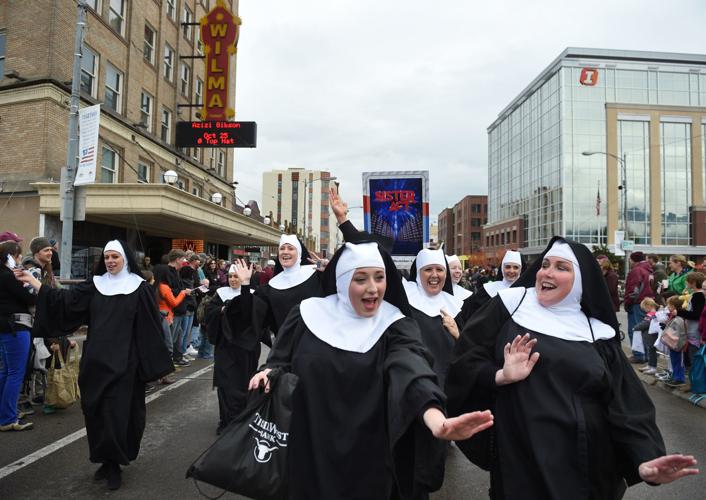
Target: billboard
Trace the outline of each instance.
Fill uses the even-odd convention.
[[[393,171],[391,172],[363,172],[364,216],[364,225],[366,231],[392,238],[394,241],[393,256],[415,256],[420,250],[428,245],[429,237],[428,171]]]

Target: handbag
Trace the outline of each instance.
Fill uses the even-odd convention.
[[[680,334],[674,331],[674,329],[669,325],[667,325],[664,330],[663,334],[661,337],[662,344],[663,343],[673,351],[679,352],[683,351],[685,347],[687,342],[687,338],[685,328],[683,334]]]
[[[632,351],[644,354],[645,352],[644,344],[642,338],[642,332],[638,330],[634,330],[633,333],[631,345],[631,349]]]
[[[45,392],[45,404],[61,409],[67,408],[80,399],[80,390],[78,384],[78,344],[72,350],[71,348],[65,360],[60,350],[54,353],[47,374],[47,386]],[[60,367],[56,367],[57,358],[60,362]]]
[[[287,448],[292,410],[292,396],[298,379],[296,375],[278,370],[273,370],[269,375],[271,391],[267,394],[263,390],[250,392],[247,406],[223,432],[219,438],[188,468],[186,476],[224,489],[231,492],[260,500],[285,500],[288,490],[288,469]]]

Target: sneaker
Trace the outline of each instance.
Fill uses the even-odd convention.
[[[36,412],[35,411],[29,401],[24,401],[26,402],[19,403],[17,408],[18,414],[19,416],[20,412],[23,416],[32,415]],[[20,416],[17,418],[21,419],[24,417]]]
[[[665,381],[665,385],[669,386],[670,387],[679,387],[684,385],[685,383],[684,381],[680,381],[672,379],[668,379],[670,380]]]
[[[629,362],[633,364],[641,364],[645,363],[645,362],[644,358],[639,358],[634,356],[630,356],[628,359]]]
[[[56,408],[54,406],[45,404],[43,407],[43,413],[49,415],[49,414],[53,414],[56,412]]]
[[[150,383],[145,385],[145,394],[149,394],[157,390],[157,386],[154,384],[153,384]]]
[[[164,376],[166,377],[161,378],[159,382],[160,384],[165,385],[170,385],[176,382],[177,381],[168,376]]]
[[[0,426],[0,431],[4,432],[9,431],[20,431],[29,430],[33,428],[33,423],[29,422],[24,422],[20,420],[16,420],[18,421],[12,423]]]
[[[655,376],[658,380],[662,381],[666,381],[670,379],[671,379],[671,375],[667,372],[662,371],[664,372],[659,372],[655,374]]]
[[[656,368],[652,367],[648,367],[647,369],[643,371],[644,374],[649,375],[655,375],[657,372]]]
[[[648,365],[646,365],[639,368],[637,369],[641,372],[646,372],[653,368]]]
[[[185,359],[180,359],[182,360],[174,361],[174,365],[180,367],[186,367],[191,366],[191,363],[189,362]]]
[[[193,347],[194,346],[189,345],[188,349],[187,349],[185,354],[193,357],[194,356],[198,355],[198,350]]]
[[[194,361],[195,358],[187,354],[184,354],[183,359],[187,361],[187,362],[191,362]]]

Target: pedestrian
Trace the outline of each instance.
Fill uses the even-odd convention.
[[[213,298],[206,307],[205,318],[208,336],[214,346],[214,365],[213,384],[217,389],[219,408],[219,423],[217,429],[217,435],[245,408],[249,380],[257,370],[260,353],[260,340],[256,329],[252,327],[253,300],[251,282],[253,272],[252,265],[247,266],[243,260],[237,260],[231,267],[228,274],[229,286],[219,288]]]
[[[316,268],[310,264],[308,251],[295,235],[287,235],[283,234],[280,238],[274,277],[265,285],[259,288],[255,294],[256,301],[253,319],[260,334],[262,341],[266,343],[271,342],[269,332],[276,335],[290,310],[304,299],[312,297],[319,297],[322,293],[320,273],[316,272]]]
[[[609,298],[604,279],[595,259],[584,245],[555,236],[541,255],[511,288],[503,290],[466,324],[457,348],[446,387],[451,415],[491,402],[496,425],[472,439],[478,447],[471,456],[490,471],[491,495],[492,499],[561,500],[570,498],[595,499],[620,499],[628,485],[644,481],[654,484],[667,483],[697,472],[694,457],[679,455],[664,456],[665,447],[655,421],[655,409],[643,386],[622,352],[617,319]]]
[[[657,372],[657,359],[656,348],[654,347],[660,328],[659,324],[662,319],[659,314],[659,307],[654,299],[647,297],[641,301],[640,308],[644,313],[643,320],[636,325],[634,335],[640,333],[644,349],[644,353],[647,359],[647,364],[638,370],[648,375],[655,375]]]
[[[274,275],[275,262],[273,259],[269,259],[267,262],[262,274],[259,285],[262,286],[268,284]]]
[[[613,308],[615,312],[618,312],[620,307],[620,301],[618,289],[618,284],[619,280],[617,275],[609,258],[605,255],[599,255],[597,258],[598,263],[602,271],[608,290]]]
[[[154,293],[148,284],[137,273],[139,268],[133,252],[124,242],[113,240],[105,244],[95,277],[69,289],[52,289],[42,284],[26,271],[15,270],[16,278],[30,285],[38,291],[34,330],[40,337],[59,329],[70,333],[83,324],[88,324],[87,338],[84,345],[78,382],[80,390],[91,462],[102,464],[93,476],[97,480],[107,479],[108,488],[112,490],[120,488],[122,482],[120,465],[127,465],[137,457],[145,425],[145,383],[156,380],[174,370],[163,341],[160,318]]]
[[[390,256],[374,242],[347,243],[337,251],[324,273],[325,297],[305,299],[300,306],[294,306],[282,327],[262,372],[250,381],[251,390],[267,383],[267,375],[273,367],[290,371],[299,377],[292,399],[292,417],[288,455],[289,498],[320,500],[351,498],[374,500],[425,498],[427,492],[440,488],[443,478],[443,464],[433,460],[440,455],[429,451],[446,445],[437,439],[463,439],[492,425],[492,415],[488,412],[476,412],[451,419],[444,417],[444,394],[438,386],[416,323],[411,319],[401,282]]]
[[[687,339],[687,347],[684,358],[686,367],[690,368],[698,350],[701,346],[701,335],[699,327],[699,323],[706,301],[702,287],[706,277],[702,272],[692,271],[687,274],[685,279],[686,289],[688,296],[685,307],[678,311],[678,316],[682,317],[686,323]]]
[[[666,296],[677,295],[681,295],[686,287],[685,278],[686,280],[686,275],[689,271],[687,259],[682,255],[677,254],[669,257],[669,268],[671,272],[668,278],[668,288]]]
[[[153,267],[153,271],[154,281],[152,285],[156,294],[158,307],[160,312],[161,320],[162,333],[165,345],[174,363],[175,367],[182,366],[178,361],[175,361],[174,350],[175,341],[173,335],[174,309],[178,307],[193,290],[183,289],[175,296],[169,283],[170,277],[170,270],[168,265],[160,264]],[[163,377],[159,382],[163,384],[170,384],[175,381],[169,377]]]
[[[667,305],[669,312],[669,316],[664,328],[665,332],[669,331],[671,336],[677,340],[676,350],[668,345],[668,346],[672,375],[664,383],[671,387],[679,387],[685,384],[684,348],[687,343],[687,328],[685,320],[679,314],[682,310],[682,306],[683,302],[681,297],[674,295],[667,299]]]
[[[143,263],[142,268],[143,271],[150,271],[150,273],[153,269],[153,267],[151,263],[151,257],[146,255],[143,259]]]
[[[32,320],[30,309],[37,297],[14,278],[13,270],[21,265],[21,248],[18,242],[13,239],[5,239],[0,245],[0,354],[2,361],[0,368],[0,431],[21,431],[31,429],[34,424],[23,421],[17,410],[17,405],[27,365],[30,349],[30,331],[32,327]]]
[[[198,324],[195,315],[199,300],[199,293],[198,289],[201,284],[199,279],[198,270],[200,266],[200,259],[199,255],[195,253],[191,253],[186,259],[186,264],[179,271],[179,276],[184,287],[194,292],[188,294],[185,300],[186,308],[186,316],[185,321],[181,324],[184,330],[184,334],[182,338],[181,351],[193,359],[198,353],[198,349],[200,346],[200,333]]]
[[[469,299],[469,303],[464,315],[469,318],[492,298],[495,297],[500,290],[510,287],[520,276],[522,269],[522,263],[520,251],[507,250],[504,256],[500,267],[502,274],[502,281],[491,281],[480,284],[483,280],[483,274],[481,269],[478,292]]]
[[[631,268],[626,280],[625,288],[624,305],[628,321],[628,333],[631,346],[633,339],[633,332],[637,324],[642,320],[643,314],[639,305],[644,298],[650,297],[654,297],[654,293],[652,289],[653,276],[652,269],[643,252],[638,251],[630,253],[629,261]],[[644,354],[633,350],[629,362],[639,364],[645,363],[645,358]]]
[[[172,355],[174,364],[180,367],[187,367],[191,365],[183,347],[184,338],[190,330],[193,317],[193,313],[189,316],[186,301],[184,300],[173,308],[174,319],[171,325],[172,337],[174,344],[172,351]],[[177,249],[173,249],[167,254],[168,268],[168,283],[174,296],[178,296],[181,291],[187,289],[182,280],[180,275],[180,271],[185,261],[186,254],[183,250]]]
[[[432,365],[442,388],[445,379],[455,342],[458,338],[463,324],[461,316],[462,300],[454,294],[446,260],[443,250],[422,249],[417,255],[411,267],[409,280],[402,281],[410,307],[411,316],[419,326],[424,344],[434,360]]]

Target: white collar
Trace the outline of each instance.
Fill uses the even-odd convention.
[[[504,279],[502,281],[498,281],[488,282],[482,285],[488,295],[492,298],[496,296],[499,291],[509,288],[513,282],[509,282],[508,280]]]
[[[292,267],[282,269],[284,270],[272,278],[268,283],[271,287],[280,290],[285,290],[296,286],[302,283],[311,277],[312,274],[316,272],[315,266],[309,265],[302,266],[298,260]]]
[[[93,277],[93,282],[96,288],[101,294],[106,296],[125,295],[133,293],[140,285],[145,280],[141,277],[134,273],[130,272],[126,255],[122,246],[118,240],[112,240],[106,244],[103,253],[110,250],[118,252],[123,257],[124,265],[120,272],[115,275],[107,272],[102,275]]]
[[[311,298],[303,300],[300,305],[301,316],[307,327],[316,337],[333,347],[343,350],[360,353],[368,352],[377,342],[390,325],[404,317],[400,310],[387,302],[383,301],[376,315],[369,318],[360,317],[356,314],[340,300],[336,293],[323,298]]]
[[[462,306],[462,300],[442,290],[441,292],[433,296],[426,293],[422,286],[419,282],[412,282],[403,279],[402,282],[410,305],[416,309],[431,317],[440,316],[441,314],[440,310],[443,309],[452,317],[456,317],[461,310]]]
[[[453,286],[453,295],[463,301],[464,301],[472,295],[472,292],[464,288],[459,285],[454,283]]]
[[[241,287],[233,288],[228,286],[218,288],[216,292],[220,298],[224,303],[228,300],[231,300],[241,294]]]
[[[544,307],[537,300],[535,288],[516,287],[501,290],[498,294],[509,313],[512,314],[512,319],[516,324],[533,331],[564,340],[593,342],[593,340],[612,339],[615,335],[615,330],[610,326],[595,318],[590,318],[590,328],[588,318],[581,309],[559,306]]]

